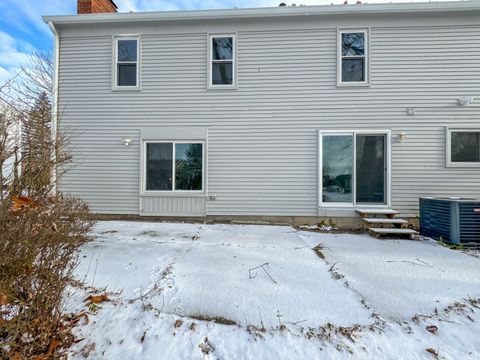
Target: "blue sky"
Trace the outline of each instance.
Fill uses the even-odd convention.
[[[0,0],[0,85],[16,73],[22,65],[28,61],[28,54],[37,49],[52,48],[52,36],[48,28],[41,19],[41,15],[75,14],[77,1],[73,0]],[[300,1],[270,0],[114,0],[118,7],[119,12],[140,11],[170,10],[205,9],[245,7],[277,6],[283,1],[289,4],[293,3],[309,5],[338,4],[343,3],[343,0],[306,0]],[[368,2],[385,2],[385,0],[371,0]],[[351,4],[356,0],[349,0]],[[399,2],[394,0],[390,2]]]

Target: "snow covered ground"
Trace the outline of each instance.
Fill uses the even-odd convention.
[[[342,359],[480,359],[478,336],[480,329],[480,259],[444,248],[430,241],[378,240],[365,235],[335,234],[302,231],[286,226],[219,225],[111,221],[98,223],[94,231],[95,241],[84,246],[76,275],[86,286],[73,289],[66,300],[66,312],[87,312],[75,330],[77,342],[70,351],[71,358],[112,359],[299,359],[313,358]],[[85,300],[88,295],[107,293],[109,301],[91,305]]]

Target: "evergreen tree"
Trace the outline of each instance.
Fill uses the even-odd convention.
[[[21,164],[22,178],[25,182],[22,187],[28,191],[42,192],[50,190],[52,171],[53,173],[52,152],[51,119],[51,113],[52,109],[50,100],[46,92],[41,92],[37,98],[32,108],[22,120],[21,137]]]

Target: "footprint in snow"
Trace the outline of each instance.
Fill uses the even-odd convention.
[[[125,264],[125,269],[130,271],[134,271],[137,270],[137,267],[135,266],[131,263],[130,263],[126,265]]]
[[[170,300],[170,304],[174,313],[180,316],[184,316],[185,314],[185,313],[184,309],[180,306],[182,302],[182,299],[177,297],[175,297]]]

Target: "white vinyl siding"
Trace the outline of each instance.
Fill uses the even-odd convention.
[[[320,18],[304,16],[300,19],[212,23],[208,22],[175,25],[171,22],[128,25],[129,32],[142,34],[142,92],[111,92],[110,80],[112,35],[124,32],[125,27],[109,25],[90,29],[64,29],[61,37],[59,106],[61,131],[73,133],[71,146],[75,162],[61,181],[61,190],[87,200],[93,212],[111,214],[140,214],[140,176],[141,128],[177,127],[187,130],[198,127],[208,128],[208,142],[205,196],[196,202],[153,197],[145,202],[145,211],[160,214],[197,212],[199,208],[211,215],[336,216],[332,209],[318,208],[318,130],[387,129],[391,131],[391,206],[406,215],[416,215],[419,196],[480,196],[480,168],[446,168],[446,127],[478,128],[480,108],[476,103],[462,107],[456,103],[459,96],[476,96],[480,90],[480,27],[477,13],[461,15],[363,17],[357,20]],[[347,29],[370,26],[370,78],[372,86],[368,88],[336,87],[337,25]],[[206,91],[209,31],[222,34],[234,32],[238,33],[238,91]],[[123,138],[133,138],[132,146],[123,146]],[[401,132],[407,133],[404,143],[396,140]],[[407,116],[406,108],[415,108],[415,115]],[[215,200],[204,200],[209,195],[216,196]]]

